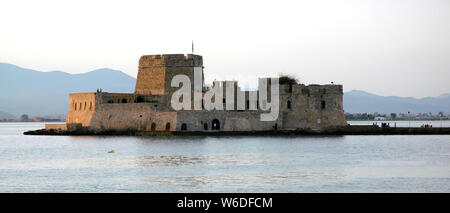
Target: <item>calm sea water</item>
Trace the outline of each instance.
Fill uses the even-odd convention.
[[[124,137],[27,136],[21,135],[26,130],[43,128],[44,123],[0,123],[0,192],[450,192],[450,135],[403,136],[277,137]],[[107,153],[114,148],[115,153]]]

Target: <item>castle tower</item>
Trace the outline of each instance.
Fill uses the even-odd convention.
[[[190,54],[185,55],[181,54],[164,54],[162,55],[145,55],[140,58],[136,85],[135,94],[148,95],[167,95],[177,90],[179,88],[172,88],[170,84],[173,77],[179,74],[187,75],[191,80],[191,88],[193,88],[194,78],[194,67],[200,67],[203,73],[203,63],[202,56]]]

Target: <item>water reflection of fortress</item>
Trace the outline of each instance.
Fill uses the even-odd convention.
[[[343,109],[343,96],[342,85],[306,85],[289,82],[285,82],[280,79],[279,96],[279,114],[277,119],[273,121],[260,121],[260,115],[262,111],[257,107],[259,102],[249,98],[249,91],[245,91],[245,110],[238,110],[236,105],[233,110],[184,110],[176,111],[171,106],[171,95],[179,88],[171,87],[171,81],[173,77],[179,74],[187,75],[194,83],[194,69],[200,69],[203,73],[203,56],[190,54],[164,54],[162,55],[146,55],[141,57],[139,61],[139,69],[134,93],[109,93],[105,92],[77,93],[70,94],[69,101],[69,111],[65,125],[50,124],[45,127],[49,129],[61,129],[85,127],[92,130],[125,130],[129,129],[143,131],[244,131],[291,130],[310,128],[317,129],[330,126],[346,126]],[[234,99],[241,90],[236,81],[234,85]],[[225,106],[230,97],[225,92],[222,101]],[[226,81],[221,83],[221,89],[226,90]],[[203,94],[208,90],[204,87]],[[234,101],[235,106],[238,101]],[[252,110],[256,106],[257,110]]]

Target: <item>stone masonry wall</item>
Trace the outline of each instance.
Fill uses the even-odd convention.
[[[93,116],[90,128],[95,129],[111,129],[118,130],[131,129],[145,131],[151,131],[152,123],[155,123],[155,131],[166,131],[166,127],[167,123],[170,123],[169,131],[175,131],[177,119],[177,112],[161,112],[155,111],[156,109],[152,104],[142,103],[129,103],[127,104],[102,104]]]
[[[151,94],[162,95],[167,94],[167,89],[171,90],[170,83],[173,76],[177,74],[191,75],[188,77],[193,77],[193,67],[202,67],[203,63],[202,56],[194,55],[190,54],[186,55],[180,54],[165,54],[163,55],[145,55],[140,58],[139,62],[138,73],[135,92],[137,94]]]
[[[92,116],[95,111],[97,105],[95,95],[96,97],[96,93],[75,93],[69,95],[69,110],[68,114],[66,118],[66,123],[69,124],[82,124],[82,126],[89,126],[91,123]]]
[[[280,111],[283,117],[283,128],[286,129],[311,128],[315,128],[317,129],[328,126],[340,126],[347,125],[344,116],[342,101],[342,85],[311,85],[307,86],[303,85],[293,85],[292,92],[288,92],[287,85],[281,85],[280,92]],[[289,100],[292,108],[288,109],[288,102]]]

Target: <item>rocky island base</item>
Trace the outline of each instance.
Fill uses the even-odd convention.
[[[90,130],[87,128],[81,128],[73,130],[41,129],[24,132],[24,135],[50,135],[73,136],[92,136],[96,135],[103,136],[120,136],[118,135],[127,136],[188,136],[192,135],[209,136],[253,136],[257,135],[266,136],[278,136],[301,135],[450,135],[450,128],[448,127],[441,128],[399,127],[394,128],[390,127],[366,126],[365,125],[349,126],[351,125],[343,127],[331,127],[320,130],[308,129],[286,130],[258,131],[209,131],[205,132],[185,131],[140,131],[131,129],[125,130]]]

